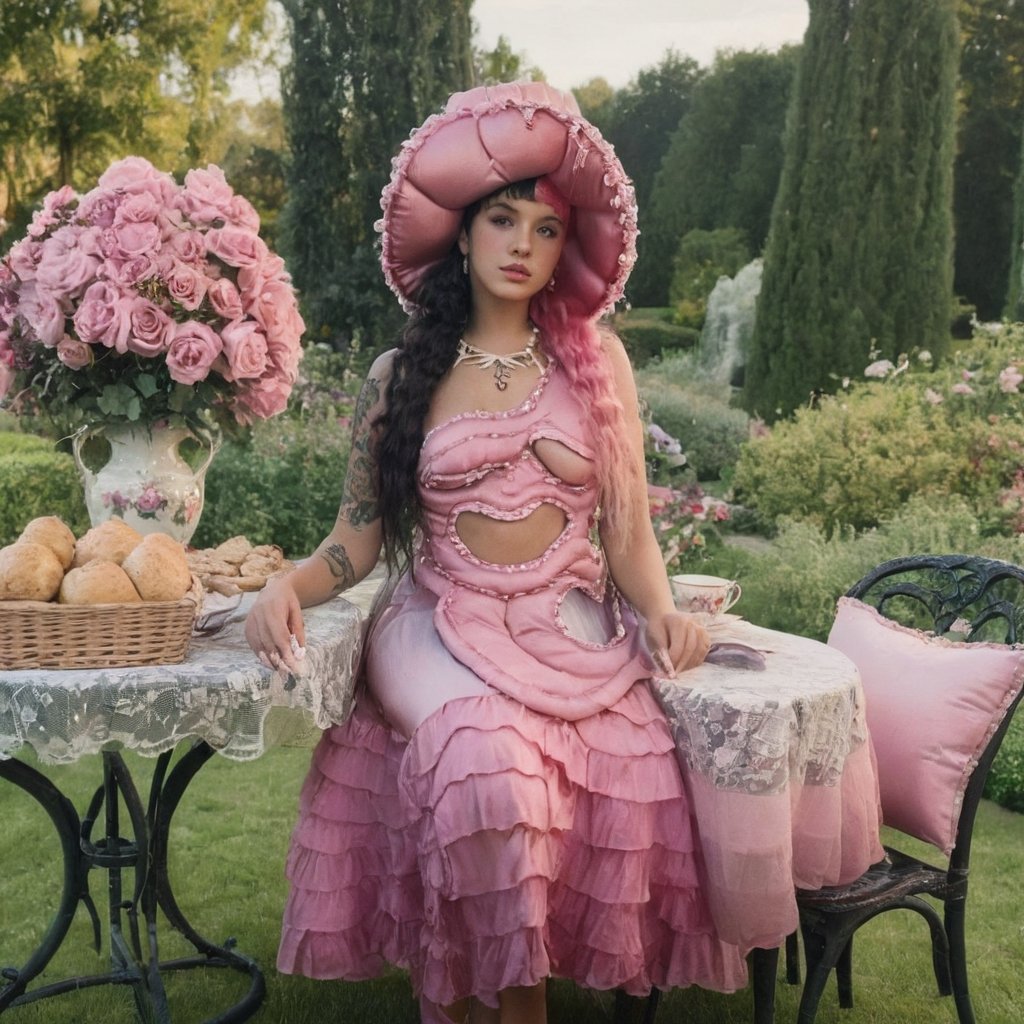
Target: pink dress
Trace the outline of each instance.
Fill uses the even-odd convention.
[[[420,493],[426,513],[414,576],[404,577],[368,637],[367,689],[348,722],[323,734],[304,787],[287,867],[291,884],[277,966],[282,972],[355,980],[377,976],[388,962],[408,969],[426,1021],[445,1021],[437,1008],[471,994],[496,1007],[498,991],[556,975],[596,989],[622,988],[633,994],[692,984],[729,992],[746,984],[742,951],[717,939],[699,883],[702,874],[691,815],[667,722],[647,687],[650,670],[635,617],[618,599],[593,542],[596,483],[568,484],[546,468],[533,447],[543,437],[590,461],[594,453],[567,379],[552,361],[527,400],[509,412],[460,414],[426,436],[420,460]],[[565,528],[539,559],[511,566],[486,562],[473,555],[457,533],[457,516],[467,510],[506,520],[520,519],[544,502],[562,509]]]

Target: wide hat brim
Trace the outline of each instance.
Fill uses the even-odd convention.
[[[408,311],[415,306],[415,296],[426,271],[449,254],[462,226],[464,209],[512,182],[546,176],[572,206],[572,224],[559,262],[552,298],[563,300],[572,313],[590,318],[607,311],[619,300],[636,257],[637,220],[634,190],[612,147],[581,114],[573,96],[537,81],[481,87],[452,95],[442,113],[430,116],[409,138],[393,161],[392,178],[382,193],[383,218],[375,225],[381,236],[381,261],[386,281]]]

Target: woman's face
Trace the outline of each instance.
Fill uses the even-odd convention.
[[[510,301],[527,301],[547,285],[553,275],[564,245],[566,227],[550,205],[535,200],[514,198],[505,193],[500,193],[486,202],[459,238],[459,248],[468,258],[470,282],[475,297],[482,291],[495,298]]]

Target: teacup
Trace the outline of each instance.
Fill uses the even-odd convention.
[[[670,580],[676,606],[679,610],[694,613],[700,613],[713,616],[724,613],[738,601],[742,593],[741,586],[737,581],[715,576],[696,574],[673,575]]]

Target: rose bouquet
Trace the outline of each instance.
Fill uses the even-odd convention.
[[[93,189],[80,196],[67,186],[47,195],[23,239],[14,244],[0,263],[0,397],[19,408],[37,408],[68,428],[86,424],[180,424],[199,431],[271,417],[283,411],[296,378],[304,326],[285,264],[259,237],[259,216],[247,200],[233,191],[216,165],[188,171],[181,185],[140,157],[128,157],[110,166]]]

